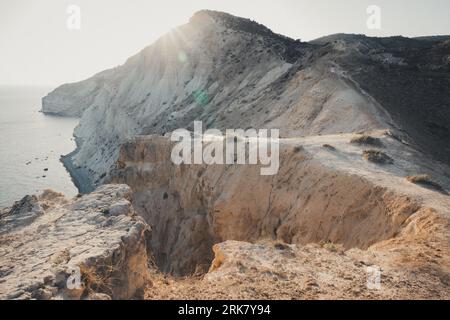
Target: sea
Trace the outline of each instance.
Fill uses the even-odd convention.
[[[78,191],[60,160],[61,155],[65,155],[75,150],[75,142],[73,136],[73,131],[79,120],[75,118],[65,118],[45,115],[40,112],[42,98],[55,88],[48,87],[32,87],[0,86],[0,208],[9,207],[26,195],[37,194],[48,188],[63,193],[70,197],[76,195]]]

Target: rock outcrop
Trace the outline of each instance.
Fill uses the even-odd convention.
[[[34,196],[27,196],[12,207],[3,211],[0,218],[0,299],[129,299],[142,297],[148,280],[148,265],[145,238],[150,228],[136,215],[130,202],[131,196],[130,187],[123,185],[105,185],[89,195],[71,200],[67,199],[62,195],[48,190],[38,197]]]

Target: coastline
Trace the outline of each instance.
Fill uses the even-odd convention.
[[[78,168],[74,165],[73,160],[73,156],[78,152],[79,148],[79,142],[75,137],[76,143],[76,149],[67,155],[61,156],[60,160],[63,164],[67,171],[68,171],[75,186],[78,190],[80,194],[87,194],[94,191],[94,187],[91,181],[90,176],[88,171],[82,168]]]
[[[73,161],[73,157],[79,150],[82,143],[73,133],[76,145],[75,150],[66,155],[61,155],[60,161],[69,174],[73,183],[78,190],[79,194],[86,194],[91,193],[95,189],[91,180],[90,174],[86,169],[76,166]],[[42,106],[40,112],[47,116],[53,117],[68,118],[77,118],[79,117],[69,116],[66,115],[62,112],[56,112],[45,110],[44,98],[41,98]]]

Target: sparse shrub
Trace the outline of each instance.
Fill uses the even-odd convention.
[[[431,182],[431,178],[430,176],[425,174],[420,174],[422,175],[418,175],[410,176],[406,177],[407,180],[412,183],[419,184],[428,184]]]
[[[274,244],[275,249],[282,251],[289,249],[289,246],[286,244],[279,242]]]
[[[336,150],[336,148],[329,144],[323,144],[323,145],[322,147],[329,150],[334,151]]]
[[[383,145],[380,139],[369,135],[364,134],[351,139],[350,143],[354,144],[365,145],[369,145],[377,147],[383,147]]]
[[[119,160],[117,162],[117,168],[119,169],[123,169],[127,166],[126,165],[123,161]]]
[[[406,178],[409,182],[434,189],[441,191],[445,191],[443,189],[438,183],[434,182],[430,176],[426,174],[421,174],[419,175],[415,175],[406,177]]]
[[[328,241],[326,242],[322,242],[320,243],[321,247],[331,252],[343,252],[345,251],[342,245],[333,243],[332,241]]]
[[[363,158],[368,161],[375,163],[382,164],[389,164],[393,163],[393,159],[383,152],[378,150],[366,150],[364,151],[363,152]]]
[[[298,153],[302,151],[303,149],[303,147],[301,146],[297,146],[295,147],[294,147],[293,151],[295,152],[293,153]]]

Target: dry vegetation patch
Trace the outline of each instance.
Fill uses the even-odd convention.
[[[444,192],[444,189],[439,184],[432,180],[432,179],[429,175],[425,174],[418,174],[420,175],[415,175],[406,177],[407,180],[412,183],[427,187]]]
[[[382,144],[381,139],[365,134],[361,135],[360,135],[351,139],[350,143],[355,144],[364,145],[368,145],[378,147],[383,147],[383,142]]]
[[[331,151],[336,151],[336,148],[333,146],[329,144],[323,144],[322,147]]]
[[[379,164],[392,164],[394,160],[385,153],[379,150],[375,150],[371,149],[372,150],[364,150],[363,153],[363,158],[368,161],[371,162]]]
[[[293,150],[294,152],[295,153],[301,153],[299,152],[303,151],[303,147],[301,146],[296,146],[296,148],[295,146]]]
[[[345,252],[344,246],[340,244],[337,244],[331,241],[326,241],[328,242],[321,242],[319,243],[321,247],[331,252],[341,253]]]

